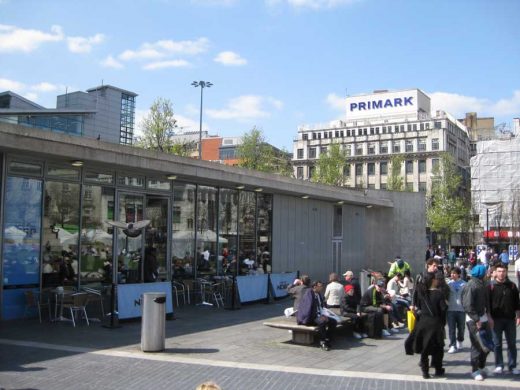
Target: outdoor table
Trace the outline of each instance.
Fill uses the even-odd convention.
[[[56,288],[50,291],[54,294],[55,312],[53,322],[65,321],[69,321],[71,320],[63,316],[63,306],[65,298],[72,295],[77,292],[73,290]],[[58,314],[58,306],[59,308],[59,317]]]

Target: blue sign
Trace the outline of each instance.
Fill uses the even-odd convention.
[[[408,97],[389,99],[371,100],[363,102],[354,102],[350,104],[350,111],[359,110],[357,111],[367,110],[387,108],[400,107],[411,105],[413,105],[412,98],[413,100],[413,96]]]
[[[268,279],[268,275],[264,274],[256,275],[237,276],[236,279],[241,303],[242,302],[248,302],[255,301],[267,298],[268,288],[267,290]]]
[[[171,282],[159,282],[155,283],[125,284],[120,284],[117,288],[118,307],[119,319],[136,318],[142,316],[141,301],[141,295],[144,293],[166,293],[166,313],[173,313],[172,292]]]
[[[276,298],[284,297],[288,295],[287,287],[291,285],[296,277],[296,271],[291,273],[271,274],[270,277],[270,287],[272,295]]]
[[[518,245],[509,245],[509,261],[513,261],[517,258],[518,254]]]

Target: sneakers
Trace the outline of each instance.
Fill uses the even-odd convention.
[[[325,351],[329,351],[330,350],[330,346],[324,341],[320,341],[320,348]]]
[[[484,368],[479,370],[482,376],[483,374],[484,378],[486,378],[490,376],[490,373],[488,369],[486,368]]]
[[[456,348],[459,350],[463,348],[463,342],[461,341],[457,341],[456,344]]]
[[[362,339],[363,337],[360,333],[356,332],[353,332],[353,336],[357,339]]]
[[[457,348],[453,345],[449,348],[448,353],[451,354],[455,353],[457,352]]]
[[[391,335],[391,334],[387,329],[383,329],[382,331],[382,335],[386,337],[392,336]]]
[[[512,368],[514,369],[510,369],[510,373],[514,375],[520,375],[520,370],[516,368]]]
[[[474,380],[479,381],[483,381],[484,379],[484,378],[480,372],[479,370],[476,371],[471,374],[471,375]]]
[[[493,369],[493,373],[498,374],[502,374],[503,372],[503,367],[499,366],[496,366],[494,370]]]

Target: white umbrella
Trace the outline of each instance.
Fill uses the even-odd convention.
[[[110,245],[112,242],[112,237],[113,236],[101,229],[91,229],[93,230],[88,230],[85,236],[90,242],[98,242],[102,243],[106,245]]]
[[[215,232],[211,230],[205,230],[202,232],[197,232],[197,240],[209,242],[217,242],[217,236]],[[193,240],[195,233],[192,231],[178,231],[173,233],[172,237],[174,241],[177,240]],[[225,238],[218,235],[218,241],[221,243],[226,243],[229,241]]]
[[[5,239],[11,241],[15,243],[22,243],[27,233],[22,230],[19,229],[14,226],[9,227],[4,230]]]

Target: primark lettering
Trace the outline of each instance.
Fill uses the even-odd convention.
[[[364,102],[350,103],[350,111],[359,110],[357,111],[366,110],[379,109],[383,108],[400,107],[411,105],[413,105],[412,98],[414,97],[410,96],[411,97],[389,99],[383,100],[384,99],[378,100],[372,100]]]

